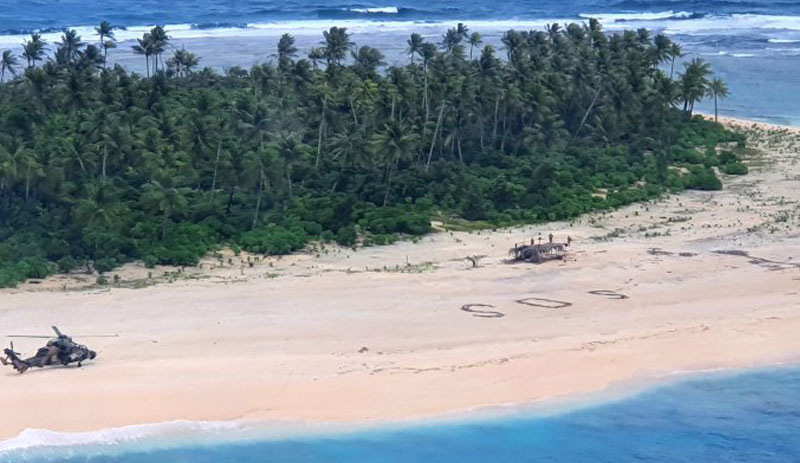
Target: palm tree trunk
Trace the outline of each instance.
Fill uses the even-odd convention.
[[[420,139],[420,157],[421,159],[424,148],[427,125],[429,118],[428,88],[428,73],[427,62],[425,62],[423,68],[424,66],[424,84],[423,105],[425,113],[425,119],[422,125],[422,131]]]
[[[383,206],[385,207],[387,205],[390,189],[392,177],[393,169],[390,164],[388,167],[387,165],[387,171],[388,169],[387,176],[386,187],[383,202]]]
[[[440,107],[439,116],[438,114],[437,122],[434,133],[432,139],[426,163],[425,172],[428,172],[432,157],[433,151],[435,147],[437,139],[443,116],[443,113],[446,105],[446,101],[443,101]]]
[[[353,115],[354,122],[357,128],[358,124],[358,119],[356,109],[354,104],[354,100],[352,97],[348,100],[350,101],[351,111]]]
[[[584,115],[575,134],[577,136],[580,132],[586,121],[600,94],[600,89],[598,89],[590,105]]]
[[[498,95],[495,106],[494,113],[494,118],[492,136],[492,145],[494,146],[495,141],[496,141],[498,121],[498,115],[500,100],[500,95]]]
[[[718,109],[717,94],[718,93],[714,92],[714,99],[715,117],[715,122],[718,122]]]
[[[102,184],[105,184],[106,180],[106,170],[108,151],[107,145],[104,145],[104,152],[102,160]]]
[[[217,176],[218,172],[218,168],[221,151],[221,135],[218,140],[218,145],[215,162],[213,175],[212,179],[211,192],[212,200],[214,194],[216,183]]]
[[[234,193],[235,193],[236,185],[232,185],[230,190],[229,197],[226,207],[226,216],[229,216],[231,210]]]
[[[291,171],[289,166],[287,166],[286,169],[286,177],[288,188],[288,194],[290,201],[292,198],[292,186]]]
[[[167,239],[167,229],[168,217],[169,217],[168,213],[168,209],[165,209],[164,212],[162,222],[162,241]]]
[[[484,142],[484,134],[485,130],[484,125],[484,119],[482,111],[480,111],[478,115],[480,136],[480,145],[481,149],[485,149]]]
[[[259,186],[257,196],[257,200],[251,229],[255,229],[257,224],[260,210],[260,206],[262,195],[264,182],[264,178],[263,165],[261,168]]]
[[[315,169],[318,169],[320,160],[324,129],[325,127],[325,113],[327,105],[327,93],[324,94],[323,104],[321,114],[321,118],[319,127],[317,151],[315,163]]]

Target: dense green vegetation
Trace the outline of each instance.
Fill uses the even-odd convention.
[[[462,25],[447,32],[439,44],[427,43],[416,33],[409,38],[408,65],[386,68],[379,50],[352,44],[346,30],[333,27],[306,59],[298,59],[292,36],[280,39],[276,61],[248,69],[234,68],[221,75],[207,69],[197,71],[198,56],[173,46],[171,59],[162,56],[171,49],[166,31],[157,26],[133,47],[146,61],[146,77],[105,65],[107,53],[114,45],[112,26],[100,25],[101,42],[87,45],[70,30],[46,57],[47,45],[36,34],[24,45],[23,62],[8,50],[0,62],[4,83],[0,88],[0,287],[84,265],[103,272],[136,257],[148,264],[191,265],[206,252],[224,243],[258,253],[289,253],[316,238],[352,245],[361,237],[368,243],[385,243],[398,234],[419,235],[429,231],[431,217],[440,214],[495,224],[566,219],[591,210],[615,207],[684,188],[721,188],[712,168],[721,164],[712,148],[719,142],[744,140],[714,123],[690,118],[693,105],[709,93],[710,68],[696,59],[673,78],[660,69],[680,55],[680,48],[661,35],[652,38],[646,29],[605,36],[595,20],[585,25],[551,26],[545,31],[505,33],[503,56]]]

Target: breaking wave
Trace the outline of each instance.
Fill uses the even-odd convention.
[[[649,21],[666,20],[689,19],[695,19],[704,17],[705,15],[701,13],[694,13],[686,11],[681,11],[677,12],[670,10],[669,11],[655,12],[627,13],[582,13],[578,16],[584,19],[594,18],[606,23],[612,23],[634,21]]]
[[[16,437],[0,442],[0,457],[8,456],[18,452],[36,449],[41,452],[51,451],[66,447],[85,446],[99,446],[132,444],[153,439],[173,442],[192,436],[200,438],[226,433],[247,431],[248,427],[238,422],[210,421],[180,421],[141,425],[134,425],[83,432],[60,432],[42,429],[26,429]]]
[[[386,6],[384,7],[362,8],[350,8],[345,10],[356,13],[369,14],[399,14],[399,8],[395,6]]]

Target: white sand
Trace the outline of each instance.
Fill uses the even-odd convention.
[[[91,289],[95,276],[61,276],[0,293],[0,333],[47,333],[53,323],[102,353],[83,368],[36,369],[20,376],[8,368],[0,370],[0,439],[11,437],[28,427],[73,431],[182,419],[197,420],[269,419],[355,421],[420,417],[483,406],[522,403],[602,389],[611,383],[666,374],[672,371],[760,365],[800,360],[800,232],[796,231],[800,213],[800,133],[787,129],[776,131],[762,124],[749,131],[766,155],[750,160],[751,175],[724,179],[725,189],[718,192],[688,192],[656,203],[634,205],[609,214],[584,217],[572,225],[564,223],[480,233],[438,233],[412,242],[355,251],[330,248],[321,254],[268,259],[251,267],[229,255],[178,275],[164,276],[165,268],[153,269],[156,285],[140,289]],[[552,231],[559,240],[571,235],[576,241],[567,262],[507,265],[502,262],[513,242]],[[459,309],[469,303],[492,304],[503,318],[480,318]],[[528,306],[514,301],[531,297],[567,301],[573,305],[559,309]],[[146,278],[148,270],[131,264],[117,272],[124,282]],[[17,340],[17,350],[32,355],[40,340]],[[587,293],[591,290],[614,290],[630,297],[619,300]],[[119,338],[78,338],[81,333],[119,333]],[[469,255],[487,255],[474,270],[463,258]],[[720,250],[749,251],[750,257],[714,253]],[[656,247],[670,254],[647,252]]]

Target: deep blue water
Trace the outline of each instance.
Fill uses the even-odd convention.
[[[800,15],[800,1],[723,0],[519,0],[512,2],[477,2],[465,0],[386,0],[364,1],[331,0],[39,0],[3,0],[0,12],[0,30],[5,33],[29,30],[95,24],[104,18],[122,27],[156,23],[169,24],[195,24],[206,27],[223,24],[236,25],[269,21],[330,19],[365,19],[379,17],[384,20],[414,20],[487,19],[576,18],[585,13],[633,13],[674,11],[691,13],[693,18],[737,14],[780,15]]]
[[[0,461],[80,463],[230,463],[393,462],[460,463],[483,462],[611,462],[618,463],[648,461],[665,462],[800,462],[800,367],[761,370],[737,375],[713,375],[652,389],[628,398],[546,417],[517,415],[510,417],[379,429],[257,441],[233,444],[193,445],[171,448],[154,448],[145,441],[120,454],[111,454],[101,448],[60,450],[61,459],[45,458],[45,454],[33,452],[26,457],[15,455],[0,456]]]

